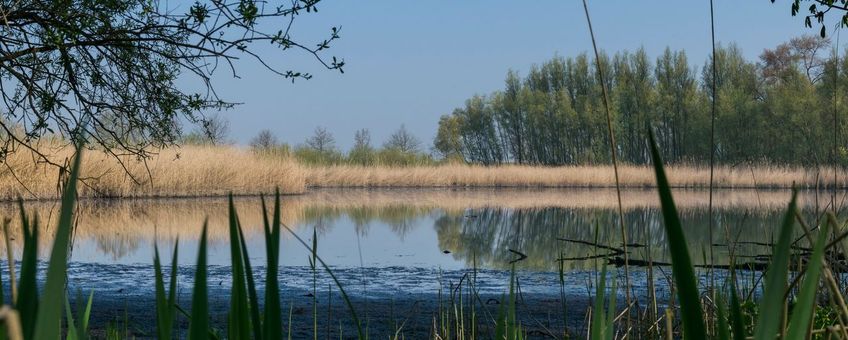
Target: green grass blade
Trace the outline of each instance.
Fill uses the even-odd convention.
[[[364,340],[366,337],[363,331],[361,323],[357,315],[356,311],[343,286],[328,265],[317,255],[317,251],[310,248],[308,244],[290,228],[281,223],[280,225],[286,229],[298,242],[311,252],[314,259],[321,264],[324,269],[330,276],[339,290],[340,294],[345,302],[346,305],[357,328],[357,334],[359,339]],[[314,240],[312,244],[316,244]]]
[[[726,309],[725,302],[723,297],[720,293],[717,297],[717,328],[716,333],[719,340],[730,340],[730,336],[729,329],[726,317]]]
[[[809,260],[805,277],[799,293],[797,297],[797,302],[793,310],[789,325],[788,326],[789,330],[786,339],[801,339],[806,337],[809,325],[813,316],[813,310],[816,300],[816,292],[819,282],[819,278],[822,268],[824,253],[824,249],[827,242],[827,236],[829,224],[824,223],[821,227],[813,253]]]
[[[265,295],[264,316],[265,321],[263,325],[264,335],[267,340],[280,340],[283,338],[282,329],[282,315],[280,303],[280,297],[278,277],[279,264],[280,224],[280,199],[279,188],[275,193],[274,211],[273,213],[272,224],[268,224],[267,214],[264,197],[262,199],[263,216],[265,224],[264,233],[265,233],[267,266]]]
[[[498,311],[495,328],[495,339],[506,339],[506,333],[507,329],[506,322],[507,317],[506,306],[505,299],[506,301],[506,296],[502,294],[500,301],[503,302],[499,306]]]
[[[65,302],[65,309],[66,319],[67,335],[66,340],[83,340],[77,337],[78,333],[71,309],[69,300],[66,297]]]
[[[731,307],[730,312],[733,335],[733,340],[745,340],[747,336],[747,332],[744,321],[742,309],[739,300],[735,281],[731,281]]]
[[[37,284],[38,236],[39,229],[37,215],[31,224],[25,212],[22,200],[19,200],[19,205],[21,218],[23,238],[23,246],[21,264],[20,279],[18,283],[18,296],[16,301],[14,301],[14,305],[20,314],[22,330],[25,339],[32,339],[38,310],[39,300],[37,288]]]
[[[510,281],[509,294],[509,298],[507,306],[507,335],[510,340],[519,338],[519,331],[517,325],[518,325],[516,313],[516,297],[515,288],[517,279],[515,273],[515,266],[513,263],[511,270]]]
[[[92,290],[87,300],[86,304],[79,321],[80,325],[78,329],[79,337],[81,339],[88,339],[89,335],[88,331],[91,312],[91,307],[92,309],[94,291]]]
[[[688,339],[704,339],[706,335],[702,308],[699,300],[700,296],[697,286],[697,281],[689,254],[685,237],[664,169],[663,163],[654,138],[653,131],[649,130],[650,145],[664,221],[672,262],[672,269],[674,281],[677,286],[677,293],[681,309],[681,315],[684,331],[684,336]]]
[[[792,238],[792,232],[796,207],[797,192],[793,190],[792,197],[783,220],[777,243],[773,251],[773,257],[766,273],[764,290],[759,307],[760,314],[755,327],[754,339],[774,339],[777,335],[782,318],[784,298],[783,298],[787,283],[787,277]]]
[[[209,339],[209,324],[207,276],[207,222],[204,222],[199,247],[197,263],[194,281],[192,300],[191,317],[189,329],[189,340]]]
[[[169,324],[168,328],[169,332],[167,336],[171,335],[170,331],[173,330],[173,326],[176,315],[176,295],[177,285],[178,263],[178,253],[179,241],[180,240],[176,239],[173,252],[171,266],[171,275],[169,285],[169,289],[167,303],[168,313],[170,317],[168,320]]]
[[[250,314],[252,325],[253,325],[254,339],[259,340],[263,338],[260,315],[260,312],[253,274],[252,268],[250,263],[249,256],[243,232],[239,222],[238,227],[239,238],[241,243],[242,255],[244,262],[244,268],[247,281],[247,287],[250,305]]]
[[[591,335],[591,340],[605,340],[606,338],[604,333],[605,331],[604,327],[605,323],[604,321],[605,315],[603,307],[605,298],[606,288],[607,265],[605,263],[602,268],[602,272],[598,279],[598,280],[592,314]]]
[[[155,292],[157,327],[157,334],[160,339],[169,339],[171,332],[171,321],[173,317],[171,313],[166,296],[163,276],[157,242],[154,242],[154,270]]]
[[[609,305],[607,311],[607,315],[605,320],[606,326],[605,334],[607,339],[611,340],[614,338],[614,334],[615,317],[617,310],[617,281],[613,279],[611,289],[609,296]]]
[[[232,195],[229,195],[229,234],[232,274],[232,284],[230,300],[230,306],[228,322],[228,338],[233,339],[248,339],[250,336],[250,314],[248,303],[248,295],[245,283],[244,261],[242,255],[240,236],[238,230],[238,219],[233,200]]]
[[[79,176],[80,161],[82,157],[82,149],[78,144],[77,149],[77,155],[74,160],[69,179],[63,194],[57,227],[50,259],[48,264],[46,281],[43,290],[42,301],[56,302],[65,300],[65,283],[67,275],[67,266],[70,243],[70,238],[76,192],[77,180]],[[51,303],[40,306],[37,314],[34,333],[34,340],[54,340],[58,338],[61,332],[62,307],[60,303]]]

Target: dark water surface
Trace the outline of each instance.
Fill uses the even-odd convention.
[[[614,190],[566,190],[326,190],[282,199],[282,213],[285,224],[310,243],[314,229],[318,236],[318,254],[332,267],[363,315],[369,315],[371,334],[392,334],[401,323],[405,334],[422,335],[429,331],[440,293],[448,296],[452,286],[476,272],[482,303],[495,306],[509,285],[509,268],[516,266],[528,329],[543,332],[566,327],[574,331],[585,327],[585,314],[599,266],[606,260],[595,257],[609,253],[620,258],[623,245]],[[181,306],[189,306],[191,286],[202,222],[209,218],[210,298],[216,320],[224,330],[230,280],[226,198],[156,199],[109,201],[81,200],[69,273],[70,290],[95,291],[93,325],[102,325],[115,318],[126,319],[139,337],[153,331],[153,242],[158,242],[164,263],[170,263],[170,251],[179,239],[179,292]],[[692,258],[697,265],[728,264],[728,239],[740,241],[732,250],[742,259],[756,260],[758,255],[769,254],[769,246],[790,195],[788,191],[744,191],[717,192],[711,232],[705,191],[675,191]],[[655,192],[648,190],[624,191],[624,219],[631,261],[668,262],[666,240]],[[308,265],[309,252],[285,231],[281,247],[283,300],[284,311],[291,309],[295,332],[312,331],[311,296],[313,277]],[[264,282],[265,257],[259,197],[236,198],[236,203],[261,292]],[[340,327],[353,336],[338,293],[326,273],[317,273],[318,299],[322,307],[322,331],[337,337]],[[812,217],[833,201],[839,206],[845,197],[803,192],[800,201],[805,214]],[[644,301],[648,285],[646,271],[635,266],[630,272],[634,295]],[[55,203],[33,203],[26,209],[37,212],[51,231],[58,208]],[[670,268],[659,266],[655,283],[659,296],[666,296]],[[0,215],[17,217],[16,206],[2,205]],[[53,237],[44,229],[40,248],[47,249]],[[611,275],[622,279],[622,271],[612,268]],[[22,245],[13,242],[14,252],[19,254]],[[559,272],[561,262],[564,273],[562,281]]]

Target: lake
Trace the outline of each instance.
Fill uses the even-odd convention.
[[[456,284],[475,274],[482,304],[496,304],[508,288],[511,267],[517,270],[528,327],[543,333],[557,328],[577,333],[586,326],[586,309],[603,255],[621,261],[622,242],[615,189],[515,190],[511,189],[469,190],[430,189],[410,190],[345,190],[316,190],[306,194],[282,197],[282,221],[308,243],[317,234],[317,253],[333,269],[357,307],[372,320],[372,334],[392,334],[400,327],[410,335],[425,334],[432,327],[434,311]],[[188,307],[199,236],[204,220],[208,219],[210,284],[214,318],[224,330],[230,277],[226,198],[188,198],[182,199],[80,200],[69,272],[70,290],[95,291],[93,325],[119,320],[133,326],[138,337],[153,334],[153,243],[157,242],[165,264],[171,262],[171,252],[178,239],[180,304]],[[695,266],[728,265],[731,250],[742,261],[754,265],[770,252],[770,244],[790,196],[790,191],[722,190],[715,193],[712,232],[708,212],[709,193],[701,190],[679,190],[674,192]],[[337,337],[340,331],[353,335],[336,287],[323,271],[314,276],[308,264],[309,251],[284,229],[281,246],[283,309],[291,312],[295,331],[312,331],[311,308],[313,283],[322,308],[321,331]],[[654,279],[658,296],[668,296],[667,246],[657,196],[653,189],[622,191],[624,220],[631,264],[654,262],[659,273]],[[260,290],[264,282],[265,250],[260,197],[236,197],[235,202]],[[798,201],[805,214],[813,216],[833,202],[841,207],[846,194],[802,192]],[[26,202],[26,210],[38,214],[44,225],[52,230],[58,210],[58,202]],[[644,301],[649,287],[646,269],[632,265],[630,279],[635,298]],[[13,251],[20,256],[18,212],[16,204],[2,204],[0,213],[12,220]],[[53,235],[43,229],[40,234],[42,259]],[[621,279],[623,272],[612,265],[611,274]],[[728,239],[735,241],[736,247],[727,247]]]

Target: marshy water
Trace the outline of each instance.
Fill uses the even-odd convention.
[[[620,263],[623,247],[614,189],[498,190],[316,190],[304,195],[282,197],[282,221],[307,242],[317,233],[317,253],[330,265],[362,312],[374,316],[374,333],[393,332],[403,320],[405,330],[424,332],[432,325],[432,317],[441,296],[474,273],[481,296],[492,296],[491,304],[508,289],[510,270],[514,264],[531,323],[539,322],[542,329],[550,328],[550,314],[567,303],[569,319],[553,323],[576,329],[585,325],[585,312],[599,266],[608,258]],[[71,290],[95,291],[93,323],[104,322],[122,316],[143,335],[153,329],[153,243],[157,241],[165,263],[170,263],[172,249],[178,241],[180,303],[188,307],[198,240],[204,220],[208,218],[209,232],[210,295],[213,308],[219,304],[219,322],[225,319],[230,272],[226,198],[194,198],[190,199],[80,200],[69,272]],[[724,190],[715,192],[712,233],[708,216],[708,192],[695,190],[679,190],[674,192],[695,266],[727,265],[731,250],[741,262],[756,263],[761,255],[767,255],[790,196],[790,191]],[[290,306],[293,323],[312,326],[311,308],[313,283],[317,287],[319,303],[326,307],[320,320],[331,334],[345,322],[345,311],[328,275],[319,271],[315,277],[308,265],[309,251],[284,231],[281,248],[283,307]],[[658,265],[655,281],[658,296],[668,296],[667,245],[655,190],[624,190],[622,197],[630,260],[635,264],[653,261]],[[258,197],[234,198],[261,290],[265,261],[261,202]],[[845,193],[802,192],[798,201],[805,215],[826,209],[833,200],[839,207],[846,200]],[[54,227],[59,202],[26,202],[27,212],[37,213],[45,226]],[[638,300],[647,297],[648,279],[645,269],[632,265],[630,282]],[[2,216],[12,218],[13,251],[20,256],[18,212],[16,204],[5,204],[0,207]],[[51,230],[40,231],[41,257],[52,241]]]

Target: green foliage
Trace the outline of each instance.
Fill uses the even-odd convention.
[[[523,339],[523,333],[521,325],[517,319],[516,303],[517,297],[516,291],[517,279],[515,272],[515,267],[513,264],[510,274],[510,281],[508,295],[501,298],[501,301],[507,300],[499,305],[495,328],[495,339],[514,340],[518,340]]]
[[[848,164],[848,152],[832,153],[838,146],[833,137],[848,134],[848,102],[835,100],[848,83],[848,74],[837,71],[848,66],[848,58],[825,55],[827,41],[812,37],[801,37],[764,52],[758,62],[746,60],[737,45],[716,48],[717,75],[716,156],[721,163],[730,164],[753,161],[798,164],[820,163],[827,161]],[[556,57],[532,68],[523,78],[513,71],[507,73],[504,88],[487,96],[473,95],[463,106],[440,118],[434,147],[444,157],[462,157],[465,161],[483,164],[511,163],[553,165],[599,163],[610,162],[600,83],[595,70],[598,66],[582,54],[575,57]],[[700,72],[694,69],[684,51],[667,49],[652,61],[644,49],[599,56],[609,74],[607,81],[613,124],[621,160],[627,163],[649,164],[650,150],[642,132],[645,126],[653,126],[663,159],[673,163],[686,162],[706,162],[711,152],[709,102],[712,96],[712,57],[708,58]]]
[[[607,286],[606,282],[607,278],[607,265],[604,264],[597,283],[596,289],[596,293],[593,306],[591,331],[590,332],[592,340],[607,340],[614,339],[615,333],[614,325],[616,312],[617,283],[614,279],[610,290],[609,299],[609,303],[605,312],[604,303],[607,296],[606,292]]]
[[[651,148],[652,161],[654,166],[661,207],[664,219],[664,223],[672,261],[672,267],[674,282],[677,288],[677,296],[680,304],[685,336],[688,339],[705,339],[707,334],[705,328],[702,308],[699,300],[700,294],[697,285],[697,281],[689,254],[688,248],[679,217],[665,172],[663,163],[656,144],[653,131],[649,131],[649,144]]]
[[[803,338],[807,335],[809,325],[813,316],[813,310],[816,303],[816,295],[825,252],[825,246],[828,240],[828,232],[829,224],[825,223],[822,226],[815,244],[813,253],[810,258],[807,264],[807,272],[797,297],[797,301],[792,311],[792,315],[789,323],[787,339],[798,339]]]
[[[757,320],[754,333],[755,339],[773,339],[778,332],[783,314],[784,293],[786,289],[789,260],[791,251],[792,233],[796,209],[797,192],[793,192],[792,198],[781,226],[777,243],[772,251],[773,255],[765,278],[764,289],[759,306],[760,315]]]
[[[192,298],[192,303],[188,338],[192,340],[205,339],[209,339],[209,312],[208,301],[207,270],[206,266],[207,258],[207,222],[204,222],[199,245],[198,258],[196,265]]]
[[[154,242],[154,265],[157,325],[157,334],[160,339],[170,339],[173,333],[173,323],[176,316],[176,281],[177,269],[178,248],[179,242],[177,241],[174,246],[174,250],[172,255],[171,274],[169,289],[166,297],[164,282],[164,276],[161,269],[160,258],[158,249],[158,245]]]
[[[310,165],[338,165],[344,163],[344,156],[340,151],[333,149],[323,151],[304,146],[295,147],[294,153],[294,157],[303,164]]]

